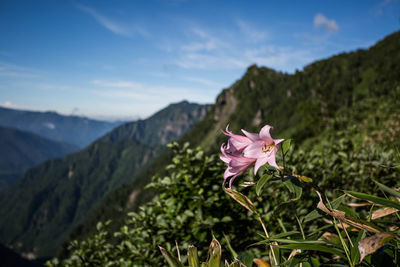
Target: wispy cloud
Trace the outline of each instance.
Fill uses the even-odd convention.
[[[236,24],[240,27],[239,28],[244,35],[247,40],[251,42],[257,43],[258,42],[264,41],[267,37],[268,36],[266,31],[261,31],[252,26],[248,23],[242,20],[238,20]]]
[[[190,41],[180,47],[184,51],[190,52],[207,51],[211,51],[219,49],[227,46],[227,44],[219,38],[205,31],[205,30],[198,27],[193,27],[195,28],[191,28],[188,32],[187,35]]]
[[[196,87],[182,87],[174,86],[154,85],[138,83],[130,81],[117,81],[95,80],[90,83],[97,86],[91,92],[101,96],[114,99],[128,100],[138,100],[145,101],[142,103],[165,103],[165,104],[182,100],[182,95],[190,99],[198,99],[199,102],[210,102],[209,97],[204,95],[202,88]]]
[[[317,28],[322,28],[327,32],[331,33],[332,32],[337,32],[339,29],[339,27],[335,20],[331,19],[328,19],[327,17],[320,13],[319,13],[314,16],[314,27]]]
[[[98,80],[94,80],[90,83],[103,87],[120,88],[125,88],[136,89],[140,90],[143,89],[143,85],[139,83],[128,81],[112,81]]]
[[[240,30],[229,32],[219,31],[215,29],[209,30],[199,27],[192,28],[187,32],[192,33],[186,35],[187,39],[185,43],[177,43],[176,47],[181,48],[171,52],[176,54],[175,60],[171,63],[182,69],[189,70],[242,70],[253,64],[274,68],[278,70],[291,72],[301,68],[315,59],[310,49],[301,48],[297,46],[283,46],[274,44],[271,37],[264,31],[260,31],[250,26],[252,24],[242,21],[237,21]],[[191,82],[200,83],[207,86],[218,86],[212,82],[202,81],[199,79],[192,79]],[[205,40],[202,47],[199,43],[196,47],[193,40]],[[187,43],[193,44],[189,50]],[[219,84],[219,88],[223,87]],[[190,79],[186,77],[186,80]]]
[[[211,87],[220,88],[221,88],[225,85],[222,84],[208,79],[196,77],[183,77],[183,80],[193,83],[200,84]]]
[[[0,62],[0,77],[15,78],[35,78],[39,77],[39,72],[36,70],[29,68],[23,67],[5,62]]]
[[[12,101],[5,101],[5,102],[0,104],[1,107],[8,108],[15,108],[17,107],[10,102]]]
[[[384,0],[382,1],[378,4],[376,6],[375,10],[374,10],[376,15],[381,16],[383,13],[384,9],[396,2],[398,3],[400,1],[396,0]]]
[[[127,26],[103,15],[98,12],[92,8],[79,4],[77,4],[76,7],[84,12],[88,14],[92,17],[101,25],[110,31],[117,35],[123,36],[126,37],[131,37],[135,34],[141,35],[142,36],[147,36],[149,35],[147,31],[142,27],[136,26]]]

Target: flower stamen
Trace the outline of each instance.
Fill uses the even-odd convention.
[[[271,152],[274,148],[275,144],[274,146],[274,143],[273,143],[269,145],[264,144],[263,148],[262,146],[262,151],[263,153],[267,153]]]

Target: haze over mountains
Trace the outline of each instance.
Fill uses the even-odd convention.
[[[15,182],[27,169],[47,160],[63,156],[70,153],[75,152],[84,147],[122,123],[123,122],[112,122],[89,119],[85,117],[61,115],[55,112],[41,112],[11,109],[0,107],[0,190],[4,189]]]
[[[102,136],[123,122],[116,122],[100,121],[78,116],[69,116],[61,115],[55,112],[40,112],[30,111],[11,109],[0,107],[0,125],[34,133],[40,136],[53,140],[71,144],[78,148],[82,148],[88,145],[96,139]]]
[[[398,103],[400,92],[400,33],[396,32],[369,49],[340,54],[311,64],[294,74],[281,73],[265,67],[250,66],[242,78],[221,93],[212,107],[183,102],[169,106],[146,120],[123,124],[78,153],[60,159],[48,161],[35,168],[30,169],[15,186],[0,196],[0,241],[21,252],[32,252],[39,257],[53,256],[75,227],[85,225],[87,229],[93,229],[96,222],[88,220],[90,216],[116,214],[122,216],[133,207],[132,202],[145,196],[141,186],[150,181],[150,175],[144,175],[146,169],[154,174],[165,170],[167,161],[162,158],[166,143],[184,136],[182,141],[190,141],[192,145],[200,145],[208,151],[217,151],[224,137],[221,132],[229,122],[234,132],[242,128],[256,132],[266,123],[273,125],[280,136],[294,138],[297,144],[306,146],[308,140],[315,140],[336,131],[350,132],[353,126],[348,123],[357,121],[357,135],[351,136],[362,138],[397,120],[400,115]],[[397,138],[400,130],[375,133],[384,143]],[[107,195],[107,202],[102,202]]]
[[[54,141],[29,132],[0,126],[0,191],[10,185],[27,170],[27,169],[47,160],[53,158],[61,157],[77,150],[78,148],[71,144]]]
[[[92,212],[101,202],[105,195],[123,184],[132,182],[160,155],[166,150],[165,144],[177,139],[189,130],[198,121],[203,118],[209,107],[205,105],[192,104],[185,101],[169,106],[147,119],[124,124],[117,128],[79,152],[67,156],[62,159],[51,160],[29,170],[19,182],[0,196],[1,207],[0,212],[0,241],[23,251],[29,251],[42,256],[50,256],[54,254],[72,229],[85,221]],[[7,216],[18,223],[10,223]]]

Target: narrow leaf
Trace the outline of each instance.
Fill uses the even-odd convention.
[[[371,219],[373,220],[390,215],[398,211],[399,210],[389,207],[385,207],[385,208],[377,210],[375,210],[372,214]]]
[[[230,243],[229,238],[228,236],[224,234],[224,237],[227,244],[229,250],[230,250],[232,257],[233,258],[237,258],[238,255],[232,247]]]
[[[284,141],[282,146],[283,150],[283,154],[286,155],[286,154],[290,148],[292,139],[288,139]]]
[[[333,209],[331,210],[327,208],[323,202],[320,192],[316,191],[320,199],[319,203],[317,204],[317,208],[321,210],[335,218],[356,228],[361,229],[372,232],[378,233],[382,232],[382,229],[381,229],[377,226],[371,223],[357,219],[353,218],[349,218],[345,216],[345,212],[339,210]]]
[[[191,245],[188,250],[188,259],[189,267],[200,267],[200,265],[198,257],[197,248],[195,246]]]
[[[213,236],[212,242],[211,243],[209,247],[207,263],[206,266],[209,267],[220,267],[221,263],[220,261],[221,259],[221,246],[217,239]]]
[[[166,260],[170,267],[184,267],[184,266],[172,253],[165,249],[161,247],[159,247],[160,250],[165,260]]]
[[[382,190],[398,198],[400,198],[400,192],[398,192],[395,190],[389,187],[374,180],[373,180],[379,187]]]
[[[328,253],[333,254],[345,259],[345,257],[339,249],[328,247],[326,245],[306,244],[288,244],[286,245],[280,245],[279,247],[291,249],[309,250],[314,251],[319,251]]]
[[[260,196],[262,189],[267,182],[271,176],[270,174],[266,174],[264,175],[263,175],[257,183],[256,188],[256,192],[257,196]]]
[[[356,192],[350,191],[345,191],[345,193],[346,193],[357,198],[370,201],[376,204],[379,204],[387,207],[391,207],[400,210],[400,203],[396,202],[383,198],[367,194],[363,193]]]
[[[258,212],[255,206],[250,199],[246,196],[235,190],[226,188],[224,184],[223,185],[222,187],[225,192],[226,193],[236,201],[251,212],[257,214],[258,214]]]

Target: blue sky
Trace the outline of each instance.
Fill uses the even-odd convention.
[[[316,60],[325,58],[344,51],[352,51],[359,48],[367,48],[391,33],[398,30],[400,25],[400,0],[326,1],[253,1],[238,0],[222,1],[190,0],[111,1],[76,1],[58,0],[38,1],[1,0],[0,5],[0,105],[13,108],[35,110],[52,110],[65,114],[75,114],[104,119],[146,117],[167,105],[184,99],[200,103],[212,103],[221,90],[228,87],[242,76],[249,65],[256,64],[291,73]]]

